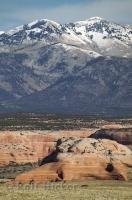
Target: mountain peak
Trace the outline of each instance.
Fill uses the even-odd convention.
[[[46,19],[39,19],[41,20],[37,20],[30,22],[30,23],[19,26],[6,32],[0,31],[0,35],[3,35],[1,34],[5,33],[10,36],[14,35],[15,34],[20,32],[18,31],[24,31],[24,30],[29,32],[33,30],[34,31],[35,29],[39,31],[39,32],[45,28],[48,27],[55,29],[53,28],[57,29],[60,25],[60,24],[54,21]]]
[[[103,18],[97,16],[93,17],[92,17],[87,20],[100,20],[98,21],[103,20],[105,20]]]
[[[41,20],[36,20],[28,24],[27,23],[28,27],[33,28],[37,26],[51,25],[55,27],[58,27],[60,24],[54,21],[46,19],[39,19]]]
[[[75,22],[76,25],[84,25],[84,26],[88,24],[92,24],[106,20],[102,18],[97,16],[98,17],[92,17],[88,19]]]
[[[4,34],[4,31],[0,31],[0,35]]]
[[[42,41],[42,43],[47,44],[51,44],[54,42],[61,42],[79,45],[85,45],[89,44],[93,45],[93,47],[97,46],[97,48],[107,47],[109,51],[110,50],[110,46],[111,44],[113,48],[113,44],[117,43],[117,46],[124,45],[126,45],[131,46],[132,40],[132,33],[130,28],[116,23],[111,22],[100,17],[96,16],[83,21],[79,21],[74,23],[71,23],[62,25],[54,21],[46,19],[42,19],[34,21],[30,23],[17,27],[14,29],[4,33],[0,31],[0,45],[6,45],[8,46],[15,45],[17,49],[17,45],[25,44],[34,43]],[[3,47],[2,46],[1,51],[3,51]],[[91,45],[89,48],[91,49]]]
[[[75,23],[71,23],[62,25],[50,20],[44,19],[34,21],[30,23],[15,28],[15,29],[0,35],[0,112],[11,112],[41,112],[83,114],[105,113],[107,111],[114,114],[132,112],[132,102],[130,92],[132,57],[132,30],[125,26],[119,25],[98,17],[93,17],[88,20]]]

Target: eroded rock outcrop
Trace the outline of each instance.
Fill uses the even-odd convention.
[[[127,173],[125,167],[126,165],[132,166],[132,153],[130,149],[123,145],[119,144],[115,141],[105,139],[99,140],[91,138],[72,138],[68,139],[64,138],[59,140],[58,140],[56,148],[50,155],[43,159],[43,165],[29,172],[20,175],[16,177],[15,182],[24,183],[38,182],[49,181],[65,181],[78,180],[101,179],[110,179],[123,180],[127,180]]]
[[[87,137],[92,133],[94,133],[95,129],[83,129],[85,130],[73,131],[23,131],[1,131],[0,134],[0,166],[3,166],[8,165],[12,162],[19,163],[17,164],[22,164],[31,162],[32,163],[37,162],[54,150],[55,150],[57,140],[64,137],[66,138],[75,137],[79,137],[84,138],[82,137]]]
[[[107,139],[114,140],[121,144],[128,145],[132,145],[132,128],[118,128],[120,129],[115,128],[111,128],[109,129],[101,129],[94,133],[90,136],[91,138],[100,139]]]

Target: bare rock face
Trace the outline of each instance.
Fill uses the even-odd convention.
[[[21,183],[25,183],[49,181],[60,181],[65,180],[63,181],[81,180],[102,179],[102,180],[106,179],[127,180],[127,173],[125,168],[125,164],[126,165],[132,166],[132,153],[130,149],[123,145],[119,144],[115,141],[105,139],[99,140],[91,138],[72,138],[68,139],[65,138],[58,140],[56,150],[52,152],[49,156],[45,157],[42,162],[42,166],[35,169],[26,173],[20,175],[16,177],[15,182]]]
[[[92,133],[95,131],[88,129],[87,130],[73,131],[21,131],[1,131],[0,134],[0,166],[4,166],[9,164],[12,162],[14,162],[18,164],[22,164],[31,162],[32,163],[37,162],[50,153],[56,149],[56,144],[58,139],[65,137],[65,138],[76,137],[87,137]]]
[[[46,156],[51,150],[55,148],[55,143],[52,137],[51,138],[47,137],[47,135],[38,134],[34,133],[30,134],[30,132],[25,133],[17,132],[4,132],[0,134],[0,166],[4,165],[8,165],[11,162],[15,162],[19,164],[30,162],[32,162],[30,163],[36,162],[44,156]]]

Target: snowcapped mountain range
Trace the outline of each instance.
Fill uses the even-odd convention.
[[[82,113],[109,112],[114,113],[116,107],[118,113],[120,113],[129,111],[131,114],[132,102],[132,81],[131,77],[132,69],[132,30],[131,26],[123,25],[108,21],[99,17],[94,17],[87,20],[64,24],[60,24],[46,19],[38,20],[28,24],[20,26],[12,30],[6,32],[0,31],[0,112],[23,111],[33,111],[70,113]]]
[[[21,45],[25,47],[36,43],[36,42],[40,42],[44,45],[59,43],[71,45],[75,45],[82,48],[95,51],[107,55],[118,55],[131,56],[132,36],[132,29],[127,26],[124,26],[114,23],[108,21],[98,17],[94,17],[84,21],[80,21],[75,23],[71,23],[63,25],[57,23],[46,19],[38,20],[28,24],[21,26],[9,31],[5,32],[1,31],[0,34],[0,42],[1,50],[6,51],[10,51],[10,48],[15,49],[21,48]]]

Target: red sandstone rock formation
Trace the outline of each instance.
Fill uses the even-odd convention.
[[[101,179],[110,179],[123,180],[127,180],[127,174],[125,169],[125,165],[132,166],[132,154],[130,149],[123,145],[117,143],[117,142],[105,139],[101,140],[97,140],[92,138],[72,138],[68,139],[63,139],[58,141],[58,145],[55,152],[54,152],[48,157],[43,160],[43,164],[42,166],[31,171],[20,175],[16,177],[15,182],[24,183],[38,182],[49,181],[58,181],[63,180],[67,181],[76,180]],[[56,152],[56,157],[55,155]]]
[[[36,162],[46,156],[55,149],[56,143],[57,140],[64,137],[66,138],[75,137],[87,137],[96,130],[88,129],[83,129],[85,130],[75,131],[25,131],[1,131],[0,134],[0,166],[4,165],[8,165],[11,161],[21,164],[29,162]]]

